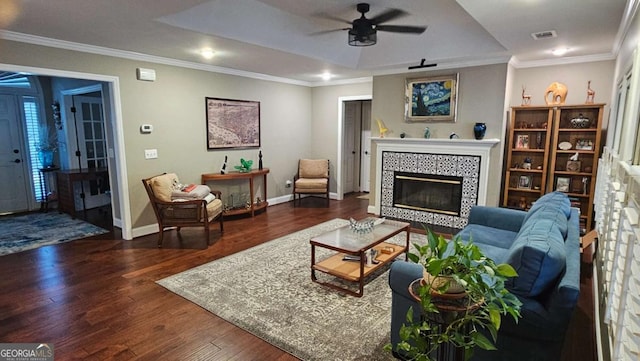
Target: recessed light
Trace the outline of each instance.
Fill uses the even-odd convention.
[[[558,49],[553,49],[552,52],[553,55],[560,56],[565,55],[569,50],[569,48],[556,48]]]
[[[211,59],[214,57],[215,53],[212,48],[205,48],[201,50],[200,54],[206,59]]]
[[[332,78],[332,74],[328,72],[324,72],[321,76],[324,81],[327,81],[331,79]]]

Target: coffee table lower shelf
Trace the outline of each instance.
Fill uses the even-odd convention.
[[[397,257],[407,251],[406,246],[382,242],[373,247],[377,252],[376,261],[380,262],[371,266],[365,265],[364,254],[368,249],[358,253],[337,253],[315,264],[312,264],[312,280],[319,284],[348,293],[357,297],[361,297],[363,293],[364,279],[370,274],[387,264],[391,262]],[[316,278],[315,271],[326,273],[347,281],[359,283],[359,290],[356,292],[332,283],[320,281]],[[360,257],[360,262],[356,261],[344,261],[343,257],[348,254]],[[388,254],[380,251],[386,247],[391,247],[395,250]]]

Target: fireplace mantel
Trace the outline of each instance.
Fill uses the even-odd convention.
[[[383,156],[385,152],[420,155],[442,155],[448,160],[464,159],[468,161],[472,159],[479,160],[479,165],[474,166],[477,172],[473,177],[477,183],[473,188],[475,193],[473,199],[465,199],[465,209],[469,207],[469,201],[476,205],[486,205],[486,198],[489,174],[491,149],[501,141],[497,139],[485,139],[481,140],[469,139],[432,139],[410,138],[378,138],[372,137],[371,139],[376,149],[376,159],[375,208],[374,213],[382,216],[383,196],[382,192],[384,179]],[[457,226],[466,224],[466,219],[454,219],[453,223]],[[443,174],[451,170],[444,169]],[[401,159],[407,155],[400,155]]]

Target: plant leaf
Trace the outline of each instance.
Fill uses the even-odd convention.
[[[477,345],[479,347],[485,350],[496,350],[496,348],[494,344],[481,333],[479,332],[475,332],[471,334],[472,338]]]

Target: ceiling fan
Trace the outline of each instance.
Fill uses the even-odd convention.
[[[408,14],[404,11],[399,9],[390,9],[372,18],[368,18],[364,15],[371,9],[369,3],[359,3],[356,7],[357,11],[361,13],[361,17],[350,22],[344,20],[331,17],[331,19],[340,21],[352,25],[353,27],[328,31],[329,32],[343,30],[348,30],[348,43],[352,46],[370,46],[376,44],[377,40],[377,31],[382,31],[399,33],[420,34],[426,30],[426,26],[390,25],[382,24]]]

